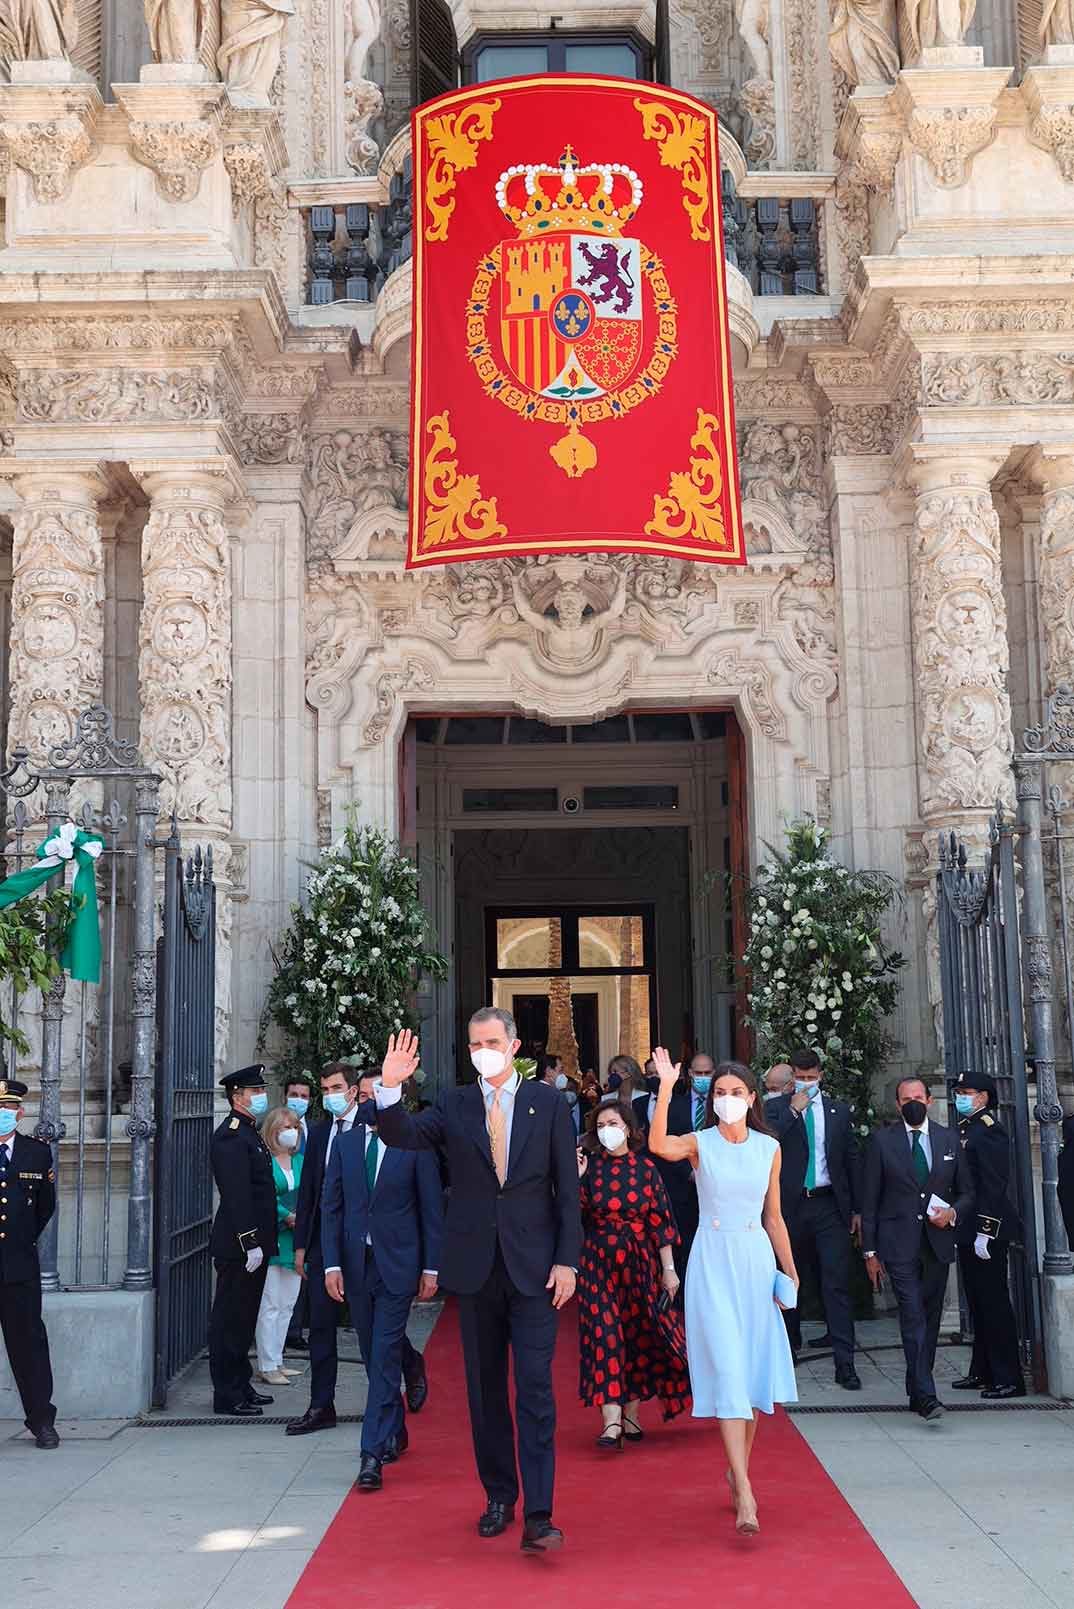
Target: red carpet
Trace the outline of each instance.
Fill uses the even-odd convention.
[[[913,1609],[913,1601],[789,1419],[780,1412],[761,1423],[751,1472],[763,1528],[758,1538],[735,1535],[716,1423],[681,1417],[665,1427],[654,1404],[642,1410],[646,1439],[619,1454],[597,1451],[598,1412],[582,1408],[577,1399],[577,1338],[572,1308],[564,1320],[557,1349],[556,1384],[559,1415],[556,1519],[567,1541],[558,1555],[530,1556],[519,1553],[520,1518],[500,1539],[482,1540],[474,1528],[485,1500],[473,1467],[458,1328],[453,1304],[447,1305],[427,1349],[431,1397],[420,1415],[410,1417],[411,1446],[399,1464],[386,1469],[384,1491],[366,1497],[349,1493],[288,1602],[287,1609],[337,1609],[357,1603],[387,1609],[567,1609],[604,1602],[655,1609],[665,1604],[725,1609],[831,1609],[831,1604],[868,1604],[870,1609]],[[347,1425],[338,1433],[354,1437],[357,1473],[358,1429]]]

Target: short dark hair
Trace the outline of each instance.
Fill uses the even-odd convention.
[[[596,1104],[586,1117],[583,1147],[589,1151],[597,1151],[600,1147],[597,1131],[597,1117],[612,1109],[620,1117],[627,1132],[628,1149],[636,1152],[644,1149],[646,1142],[645,1132],[629,1101],[620,1101],[616,1095],[609,1095]]]
[[[349,1062],[341,1061],[335,1061],[326,1064],[322,1067],[320,1075],[321,1079],[338,1074],[344,1077],[349,1088],[356,1088],[363,1077],[367,1075],[365,1071]]]
[[[558,1052],[548,1050],[542,1056],[540,1062],[540,1068],[542,1076],[546,1073],[554,1068],[560,1062],[561,1058]]]
[[[301,1088],[308,1093],[310,1089],[309,1081],[303,1075],[294,1075],[285,1079],[283,1088],[285,1092],[291,1088],[296,1086]]]
[[[788,1061],[793,1068],[800,1071],[812,1071],[821,1067],[821,1059],[816,1050],[810,1047],[800,1047],[792,1051]]]
[[[486,1023],[492,1021],[497,1021],[503,1026],[507,1040],[512,1041],[518,1038],[517,1026],[513,1015],[505,1009],[493,1006],[482,1006],[473,1012],[469,1017],[467,1026],[477,1023]]]
[[[931,1090],[930,1085],[927,1079],[920,1075],[905,1075],[899,1079],[895,1087],[895,1097],[896,1103],[899,1102],[901,1090],[906,1083],[920,1083],[925,1090],[927,1097],[931,1095]]]

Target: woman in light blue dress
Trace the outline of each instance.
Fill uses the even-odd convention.
[[[707,1099],[705,1127],[699,1132],[673,1136],[667,1133],[668,1106],[679,1072],[665,1049],[652,1053],[661,1082],[649,1134],[650,1150],[669,1161],[689,1160],[694,1167],[699,1199],[699,1226],[688,1261],[685,1285],[686,1332],[694,1417],[716,1417],[728,1459],[728,1478],[740,1534],[754,1534],[759,1529],[756,1504],[748,1476],[758,1412],[771,1413],[776,1403],[797,1400],[793,1359],[774,1289],[777,1264],[797,1288],[798,1278],[780,1204],[780,1147],[765,1130],[750,1072],[739,1062],[724,1062],[717,1066]]]

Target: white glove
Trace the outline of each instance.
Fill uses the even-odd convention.
[[[977,1234],[974,1244],[974,1251],[976,1256],[983,1260],[990,1260],[990,1253],[988,1249],[988,1241],[989,1237],[983,1234]]]
[[[252,1274],[256,1272],[263,1262],[264,1254],[262,1248],[257,1247],[249,1251],[246,1258],[245,1269],[248,1274]]]

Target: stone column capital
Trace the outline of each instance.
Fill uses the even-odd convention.
[[[168,459],[130,461],[128,466],[132,475],[156,506],[186,507],[198,506],[222,511],[245,498],[246,492],[241,473],[231,459],[180,460]]]
[[[993,480],[1008,457],[1009,447],[984,443],[960,445],[913,443],[905,449],[899,469],[919,496],[941,491],[989,490]]]
[[[24,504],[56,504],[71,508],[95,509],[97,505],[109,492],[108,478],[102,464],[95,460],[57,462],[9,462],[4,467],[4,478],[8,479]]]
[[[1047,495],[1074,488],[1074,442],[1043,445],[1039,446],[1027,471],[1032,483]]]

